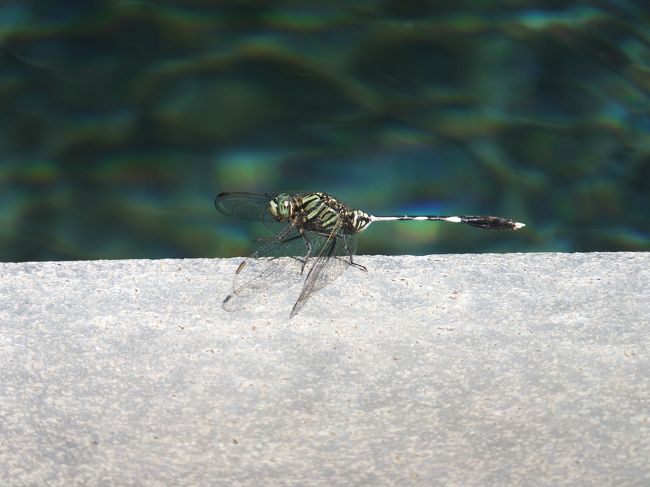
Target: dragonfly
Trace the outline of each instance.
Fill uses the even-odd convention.
[[[353,261],[358,235],[374,222],[397,221],[438,221],[470,225],[478,228],[494,230],[518,230],[526,225],[503,217],[489,216],[402,215],[388,216],[375,216],[358,209],[352,209],[333,196],[323,192],[267,193],[225,192],[217,195],[214,202],[218,211],[225,215],[242,219],[265,222],[269,226],[280,225],[280,231],[273,237],[259,239],[257,249],[237,266],[232,292],[223,300],[223,308],[229,312],[249,307],[263,295],[272,295],[281,291],[282,281],[290,275],[305,276],[301,291],[290,313],[290,319],[295,316],[313,294],[332,282],[348,267],[353,267],[366,271],[365,267]]]

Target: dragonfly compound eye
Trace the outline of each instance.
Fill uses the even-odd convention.
[[[273,199],[269,201],[269,205],[268,209],[271,214],[276,220],[281,221],[282,217],[279,215],[278,206],[276,199]]]
[[[291,196],[287,194],[280,194],[270,202],[270,209],[271,213],[277,221],[287,220],[291,218],[293,212],[293,208],[291,200]]]

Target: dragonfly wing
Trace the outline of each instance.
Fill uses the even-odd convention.
[[[300,295],[291,312],[291,317],[295,316],[313,294],[335,280],[352,262],[352,256],[356,249],[356,235],[339,231],[326,235],[309,232],[308,236],[312,241],[312,251],[318,254],[309,270]]]
[[[262,221],[276,221],[268,210],[269,202],[277,195],[271,194],[265,194],[242,192],[229,192],[221,193],[216,196],[214,203],[217,210],[226,215],[247,220]]]
[[[292,281],[299,282],[304,260],[293,255],[305,255],[307,251],[306,243],[296,228],[292,226],[288,226],[274,238],[260,240],[259,247],[250,257],[243,260],[236,270],[232,293],[226,297],[223,303],[223,308],[227,311],[233,311],[245,308],[257,301],[263,302],[269,299],[274,295],[282,295],[287,293],[282,290],[290,285]]]

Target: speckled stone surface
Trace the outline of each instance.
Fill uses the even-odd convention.
[[[368,272],[348,268],[335,282],[314,295],[294,319],[287,319],[300,283],[281,285],[282,294],[241,312],[227,313],[220,304],[231,288],[238,259],[0,264],[0,475],[3,485],[649,485],[650,481],[650,253],[644,253],[438,255],[425,257],[358,257]]]

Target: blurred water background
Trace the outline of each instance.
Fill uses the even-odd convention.
[[[529,224],[519,232],[490,232],[453,224],[393,223],[375,224],[360,236],[358,253],[415,254],[454,252],[650,250],[650,3],[645,1],[485,1],[337,0],[318,2],[274,1],[155,0],[91,1],[3,0],[0,4],[0,261],[234,256],[249,254],[252,239],[265,233],[264,226],[227,218],[213,208],[213,196],[222,191],[318,190],[332,193],[351,206],[375,213],[496,214]]]

